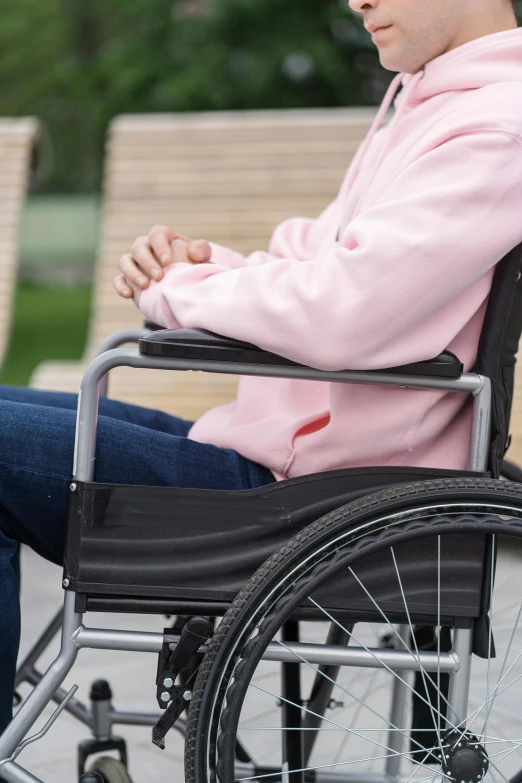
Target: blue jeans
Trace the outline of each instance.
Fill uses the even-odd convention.
[[[0,734],[12,717],[13,688],[20,633],[19,586],[19,544],[25,543],[45,558],[57,564],[62,564],[68,493],[72,473],[77,401],[77,395],[0,386]],[[194,488],[244,490],[272,483],[276,479],[268,469],[243,457],[236,452],[189,440],[187,436],[191,422],[159,412],[101,397],[100,402],[94,481],[107,483]]]

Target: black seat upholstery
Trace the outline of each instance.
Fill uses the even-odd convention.
[[[121,485],[81,484],[71,498],[69,530],[66,544],[65,567],[72,589],[89,596],[82,609],[144,606],[154,608],[154,598],[159,611],[169,607],[172,612],[187,600],[229,603],[258,567],[301,529],[332,510],[386,486],[444,477],[483,476],[490,474],[418,468],[383,467],[349,469],[304,476],[246,491],[226,491]]]

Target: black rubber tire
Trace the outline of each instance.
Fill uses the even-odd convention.
[[[123,763],[112,757],[108,756],[103,756],[96,759],[89,768],[89,772],[97,772],[103,779],[104,783],[133,783],[132,779]]]
[[[263,564],[239,593],[224,617],[211,641],[195,682],[189,714],[185,747],[185,769],[186,783],[210,783],[207,773],[207,742],[217,719],[214,713],[214,699],[222,703],[226,689],[224,677],[231,656],[239,646],[242,637],[256,621],[256,612],[268,612],[266,605],[260,610],[270,591],[292,574],[294,595],[299,594],[300,576],[295,573],[302,563],[343,535],[352,551],[367,554],[394,543],[401,536],[419,538],[454,532],[457,523],[459,532],[492,532],[522,538],[522,485],[504,480],[464,478],[438,479],[395,486],[367,495],[328,514],[305,528]],[[390,532],[379,519],[400,513],[401,519]],[[455,514],[465,515],[465,504],[472,504],[474,520],[457,522]],[[285,607],[290,615],[294,603],[286,594]],[[324,560],[309,571],[324,571]],[[271,606],[277,603],[277,596],[270,598]],[[306,589],[313,575],[305,578]],[[476,518],[484,516],[483,524]],[[457,509],[454,504],[464,504]]]

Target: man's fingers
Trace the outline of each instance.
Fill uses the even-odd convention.
[[[173,263],[192,263],[188,255],[188,250],[189,244],[184,240],[178,238],[171,241],[171,246],[173,258]]]
[[[204,240],[198,240],[190,243],[188,250],[188,252],[190,259],[193,263],[204,263],[209,261],[212,254],[212,250],[208,242]]]
[[[153,253],[147,237],[140,237],[132,244],[130,256],[137,266],[139,271],[144,274],[150,279],[158,280],[163,277],[163,269]]]
[[[124,275],[120,273],[113,281],[113,286],[116,291],[121,297],[126,298],[132,298],[133,294],[132,290],[126,283],[126,279]]]
[[[153,228],[148,236],[140,236],[134,242],[129,253],[121,257],[118,264],[121,273],[114,285],[119,294],[129,299],[133,292],[128,289],[135,287],[144,290],[148,287],[150,280],[160,281],[164,276],[163,267],[173,263],[204,263],[210,261],[212,250],[209,243],[204,240],[193,240],[175,231],[171,227],[158,225]]]
[[[156,225],[151,230],[148,238],[151,247],[158,261],[164,266],[172,263],[172,258],[171,243],[178,238],[190,243],[191,240],[168,226]]]
[[[149,279],[137,265],[134,259],[129,253],[120,258],[118,265],[120,270],[127,279],[129,283],[133,283],[141,289],[143,290],[149,286]]]

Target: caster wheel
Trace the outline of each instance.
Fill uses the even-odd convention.
[[[102,756],[94,761],[88,771],[98,773],[102,778],[104,783],[133,783],[133,782],[124,764],[114,758],[107,756]]]

